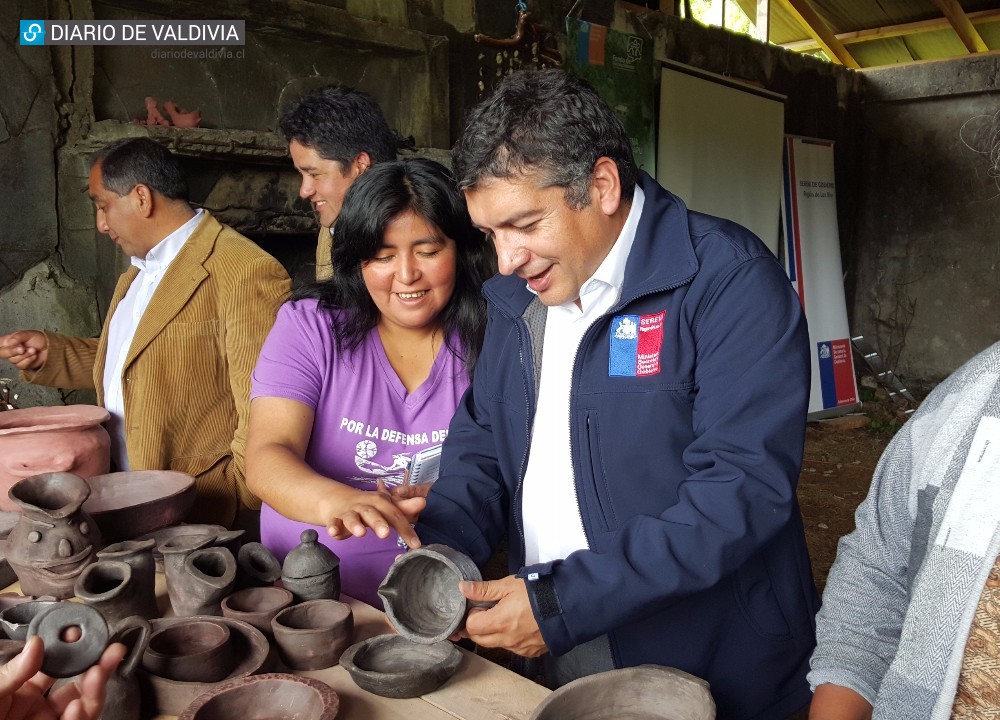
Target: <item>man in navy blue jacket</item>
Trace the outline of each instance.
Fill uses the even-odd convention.
[[[603,670],[649,663],[676,667],[708,680],[721,718],[783,718],[809,702],[806,668],[813,645],[817,603],[795,491],[803,449],[810,369],[805,318],[783,270],[758,238],[734,223],[687,210],[683,202],[636,169],[629,140],[612,111],[586,83],[557,70],[514,74],[472,112],[453,152],[454,171],[473,219],[495,242],[501,275],[487,282],[488,328],[473,382],[457,412],[444,447],[440,477],[415,528],[423,542],[444,542],[483,564],[506,537],[511,575],[498,581],[461,584],[467,598],[498,603],[469,617],[465,632],[478,644],[543,658],[546,676],[554,686]]]

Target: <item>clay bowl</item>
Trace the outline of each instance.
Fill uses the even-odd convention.
[[[163,569],[162,553],[158,549],[160,544],[183,537],[217,538],[220,534],[228,532],[226,528],[220,525],[206,524],[183,524],[161,528],[144,534],[135,539],[140,540],[153,539],[156,543],[153,549],[156,571],[162,573]]]
[[[354,626],[352,609],[349,605],[335,600],[317,599],[288,607],[276,614],[271,621],[272,632],[282,660],[292,670],[313,670],[326,668],[335,665],[345,650],[352,642]]]
[[[578,679],[556,690],[538,705],[529,720],[562,720],[569,717],[578,720],[712,720],[716,717],[715,706],[706,681],[679,670],[655,665],[642,665],[635,667],[605,672]]]
[[[463,627],[470,604],[458,589],[461,580],[478,581],[482,579],[477,566],[469,557],[445,545],[431,544],[415,550],[410,550],[396,559],[379,588],[378,593],[383,600],[385,612],[396,631],[413,642],[430,644],[445,640]]]
[[[12,605],[0,612],[0,626],[8,638],[22,642],[26,640],[30,623],[33,618],[57,604],[57,600],[35,600]]]
[[[414,643],[399,635],[389,634],[373,637],[352,646],[345,651],[340,660],[340,665],[345,668],[359,687],[374,694],[391,698],[407,698],[419,696],[436,690],[454,674],[463,659],[461,653],[452,643],[445,641],[428,644]]]
[[[233,655],[236,659],[236,664],[224,680],[231,680],[265,672],[269,669],[270,649],[267,638],[257,629],[242,621],[221,617],[196,616],[153,619],[150,623],[154,632],[170,626],[198,621],[208,621],[223,624],[229,629]],[[138,674],[144,704],[148,703],[152,715],[179,715],[198,697],[214,686],[210,683],[179,681],[160,677],[142,670]]]
[[[238,591],[223,599],[221,605],[223,616],[246,622],[259,630],[269,637],[273,637],[271,621],[278,613],[291,605],[293,601],[292,593],[284,588],[272,587],[253,587]]]
[[[196,490],[193,476],[182,472],[149,470],[109,473],[88,478],[87,482],[91,487],[91,493],[82,508],[94,518],[108,543],[132,539],[151,531],[178,524],[186,517],[194,502]]]
[[[180,716],[179,720],[255,720],[259,719],[278,720],[334,720],[339,709],[339,698],[336,692],[326,684],[317,680],[279,673],[273,673],[241,678],[224,683],[199,696]]]
[[[143,656],[142,665],[146,671],[161,677],[179,681],[213,683],[227,677],[237,661],[233,655],[230,629],[226,625],[209,621],[195,621],[162,628],[153,633]]]

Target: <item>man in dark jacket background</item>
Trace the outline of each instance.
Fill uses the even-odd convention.
[[[734,223],[693,212],[637,168],[622,124],[588,84],[558,70],[512,74],[471,113],[453,153],[454,171],[475,223],[493,238],[502,272],[484,287],[490,310],[485,342],[473,381],[448,432],[439,478],[415,529],[423,542],[441,542],[467,553],[481,566],[506,536],[511,575],[501,580],[461,584],[466,598],[497,604],[469,616],[465,633],[483,647],[502,647],[526,657],[543,656],[546,677],[553,686],[600,671],[649,663],[677,667],[709,681],[720,718],[782,718],[808,703],[807,662],[813,647],[817,603],[795,491],[802,455],[810,370],[805,318],[784,272],[760,240]]]

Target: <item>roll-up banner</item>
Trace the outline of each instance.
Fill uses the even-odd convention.
[[[812,362],[812,385],[809,406],[809,419],[818,419],[844,414],[859,407],[843,283],[836,206],[833,142],[786,135],[784,150],[784,185],[781,202],[784,245],[782,254],[786,271],[801,301],[808,321]]]

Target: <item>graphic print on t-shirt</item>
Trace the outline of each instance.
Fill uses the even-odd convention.
[[[402,483],[406,469],[411,461],[411,454],[405,453],[399,453],[393,454],[393,465],[387,466],[376,462],[371,459],[377,454],[378,450],[377,444],[371,440],[361,440],[356,446],[355,463],[360,470],[369,474],[365,476],[348,478],[354,482],[369,483],[374,484],[377,478],[381,478],[386,485],[391,487]]]

